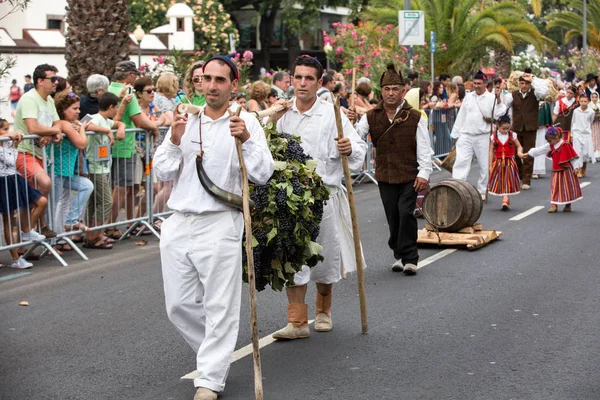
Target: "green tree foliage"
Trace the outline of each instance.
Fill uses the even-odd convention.
[[[550,13],[546,18],[548,29],[561,29],[564,33],[564,43],[573,40],[580,40],[583,34],[583,1],[570,1],[569,6],[570,11],[563,11]],[[600,0],[587,0],[587,34],[588,44],[596,49],[600,49]]]
[[[515,45],[522,43],[533,44],[540,52],[552,46],[553,42],[542,35],[539,31],[525,16],[525,10],[516,3],[505,1],[485,6],[482,10],[480,0],[413,0],[411,4],[412,9],[425,11],[425,32],[435,31],[438,43],[446,43],[447,51],[436,55],[436,74],[443,71],[450,71],[467,74],[477,68],[481,60],[491,49],[498,48],[512,53]],[[397,24],[397,10],[403,9],[404,0],[374,0],[362,15],[365,19],[372,20],[380,24]]]
[[[129,0],[130,26],[131,31],[139,24],[147,32],[157,27],[168,23],[166,16],[167,11],[174,3],[185,3],[194,11],[193,26],[195,34],[195,44],[197,50],[203,50],[210,55],[225,53],[229,51],[229,34],[233,33],[238,41],[239,36],[230,16],[219,1],[215,0],[156,0],[152,1],[142,0]]]

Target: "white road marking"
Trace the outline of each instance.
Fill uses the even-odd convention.
[[[510,217],[510,221],[518,221],[523,219],[545,208],[543,207],[545,206],[536,206],[526,211],[511,218]]]
[[[458,249],[446,249],[431,256],[419,262],[417,266],[417,269],[419,269],[433,263],[434,262],[456,251]]]
[[[237,350],[233,353],[231,363],[233,363],[253,353],[252,343],[251,343]],[[272,337],[272,334],[259,339],[259,349],[271,344],[277,340]],[[187,374],[180,378],[182,380],[192,380],[198,377],[198,371],[196,370]],[[309,320],[308,323],[310,325],[314,323],[314,320]]]
[[[583,182],[585,183],[581,183],[580,186],[582,188],[586,187],[592,183],[590,182]]]
[[[446,249],[431,256],[419,262],[416,269],[419,269],[432,263],[456,251],[458,249]],[[233,352],[231,363],[233,363],[247,356],[251,355],[253,351],[251,343]],[[260,339],[259,340],[259,347],[260,349],[271,344],[276,341],[271,334]],[[198,377],[198,370],[188,373],[179,379],[192,380]],[[310,325],[315,321],[309,319],[308,324]]]

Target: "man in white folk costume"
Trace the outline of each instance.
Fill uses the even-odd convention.
[[[310,337],[310,331],[308,325],[308,307],[305,301],[308,282],[312,280],[316,283],[317,292],[316,297],[315,330],[321,332],[330,331],[333,326],[331,316],[332,286],[342,278],[342,267],[348,272],[356,271],[356,266],[350,213],[346,195],[341,186],[343,171],[341,155],[347,155],[350,169],[356,171],[360,171],[366,153],[367,145],[357,134],[347,117],[342,113],[342,119],[344,138],[339,140],[337,130],[333,104],[317,98],[316,94],[322,79],[323,68],[317,59],[309,56],[297,57],[292,75],[295,98],[291,104],[286,104],[287,109],[271,117],[270,121],[277,121],[276,127],[277,131],[300,136],[303,149],[311,157],[318,162],[316,171],[330,190],[330,198],[325,205],[319,235],[316,241],[323,247],[324,260],[311,269],[304,265],[301,271],[295,274],[294,285],[286,288],[289,303],[288,308],[288,326],[272,334],[275,339],[286,340]]]
[[[489,175],[489,145],[492,122],[506,113],[507,108],[498,95],[498,88],[494,88],[494,94],[486,90],[488,78],[483,72],[479,71],[473,77],[474,91],[466,94],[457,116],[451,134],[452,139],[457,139],[456,146],[456,160],[453,167],[452,178],[467,181],[473,157],[475,154],[479,165],[479,177],[476,186],[482,197],[486,197]]]
[[[203,165],[207,175],[219,187],[231,193],[241,194],[241,176],[234,138],[240,138],[249,179],[258,184],[265,184],[273,173],[274,164],[263,130],[253,114],[242,112],[240,116],[230,116],[228,109],[236,110],[238,106],[229,103],[230,93],[237,90],[239,72],[228,57],[217,56],[208,60],[203,66],[203,91],[207,102],[198,115],[176,115],[171,129],[155,154],[154,165],[158,178],[164,181],[176,181],[168,205],[175,213],[163,223],[160,247],[166,306],[169,319],[196,353],[198,376],[193,383],[198,389],[193,400],[217,400],[217,393],[223,391],[238,333],[242,282],[242,252],[243,218],[242,213],[211,196],[201,185],[196,170],[196,156],[202,146],[204,152]]]

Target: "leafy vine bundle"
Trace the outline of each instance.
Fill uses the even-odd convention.
[[[312,267],[324,258],[320,255],[322,247],[315,241],[319,234],[319,227],[322,219],[324,202],[329,199],[329,191],[315,171],[318,162],[305,155],[300,144],[300,138],[286,133],[277,133],[271,123],[264,127],[270,150],[275,161],[275,171],[266,185],[258,185],[250,184],[250,197],[257,204],[252,216],[252,226],[253,234],[252,241],[257,290],[262,291],[269,284],[273,290],[281,291],[286,284],[292,285],[294,275],[305,265]],[[247,257],[243,250],[243,279],[247,283]]]

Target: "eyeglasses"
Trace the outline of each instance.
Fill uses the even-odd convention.
[[[54,76],[52,77],[45,77],[41,79],[46,79],[50,80],[53,84],[57,82],[58,81],[58,77]]]
[[[146,92],[147,94],[151,94],[155,92],[156,90],[155,88],[151,88],[151,89],[142,90],[142,92]]]
[[[194,83],[198,83],[202,81],[202,78],[196,77],[192,79],[193,84]]]

